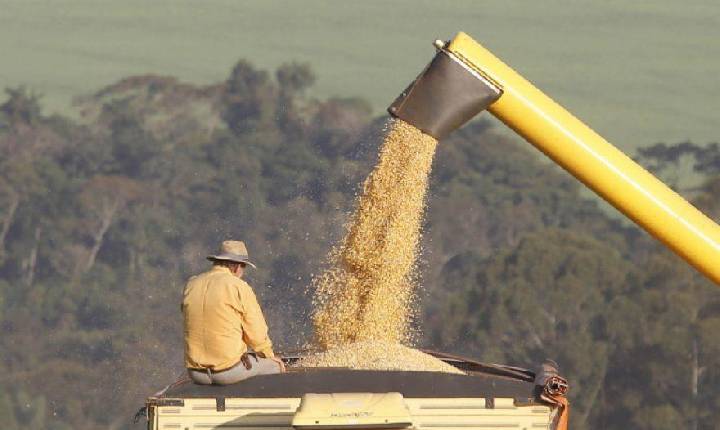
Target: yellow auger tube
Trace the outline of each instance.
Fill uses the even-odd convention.
[[[461,32],[444,47],[498,86],[503,94],[487,109],[495,116],[569,172],[715,282],[720,285],[720,227],[709,218],[543,93],[466,34]]]

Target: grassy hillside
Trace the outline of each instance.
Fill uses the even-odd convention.
[[[379,113],[432,56],[431,41],[437,37],[448,38],[458,30],[465,30],[624,150],[659,141],[693,140],[699,142],[716,141],[715,118],[720,106],[720,8],[711,0],[680,3],[669,0],[625,1],[558,1],[457,0],[450,3],[412,0],[347,2],[312,0],[300,2],[219,0],[210,2],[178,0],[145,1],[69,0],[0,0],[0,87],[25,85],[44,95],[44,104],[54,110],[66,110],[72,96],[93,91],[126,75],[150,73],[174,75],[189,81],[201,83],[221,80],[238,58],[245,57],[267,69],[289,60],[310,61],[320,77],[315,89],[316,96],[362,96],[368,98]]]

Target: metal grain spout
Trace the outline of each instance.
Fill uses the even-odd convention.
[[[502,95],[501,89],[472,65],[457,55],[445,49],[445,42],[436,41],[437,54],[429,64],[421,73],[400,95],[387,110],[391,115],[408,123],[439,140],[445,137],[484,110]]]

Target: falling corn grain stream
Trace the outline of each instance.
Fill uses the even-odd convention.
[[[314,281],[315,290],[313,319],[316,345],[324,352],[309,357],[301,363],[305,366],[341,366],[368,369],[391,369],[452,371],[453,368],[426,354],[398,345],[410,341],[410,324],[416,312],[415,291],[416,266],[428,178],[437,143],[436,139],[400,120],[391,120],[381,149],[378,163],[366,180],[343,241],[330,253],[328,269]]]

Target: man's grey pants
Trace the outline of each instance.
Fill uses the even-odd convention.
[[[248,358],[253,367],[247,369],[241,362],[229,369],[219,372],[206,371],[195,369],[188,369],[189,376],[196,384],[207,385],[213,384],[220,385],[226,385],[235,383],[257,375],[281,373],[281,369],[279,363],[269,358],[261,358],[249,353]]]

